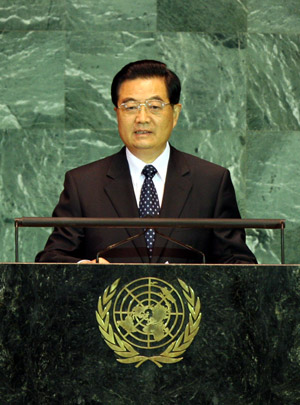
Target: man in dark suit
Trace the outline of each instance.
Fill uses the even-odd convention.
[[[169,145],[168,141],[177,122],[181,109],[179,102],[181,86],[178,77],[161,62],[144,60],[135,62],[125,66],[115,77],[112,84],[112,98],[117,116],[119,133],[125,146],[119,153],[70,171],[66,175],[64,189],[53,214],[56,217],[98,217],[102,218],[135,217],[158,213],[163,218],[240,218],[234,190],[228,170],[222,167],[177,150]],[[55,228],[49,239],[44,250],[37,255],[36,261],[51,262],[69,262],[94,263],[97,253],[108,246],[137,233],[138,229],[88,228],[83,229],[67,228]],[[160,230],[166,235],[203,253],[208,263],[257,263],[255,258],[245,243],[245,232],[241,229],[177,229]],[[166,263],[202,263],[203,255],[187,249],[148,230],[149,233],[105,253],[100,259],[100,263]],[[145,202],[147,193],[153,200],[150,209]],[[150,177],[142,170],[146,167],[152,172]]]

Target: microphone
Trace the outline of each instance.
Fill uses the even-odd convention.
[[[145,230],[143,230],[137,234],[134,235],[123,240],[122,240],[110,245],[104,249],[98,252],[96,256],[96,263],[99,263],[99,258],[109,251],[113,249],[129,242],[141,236],[145,233]]]
[[[155,232],[162,237],[167,240],[173,243],[185,248],[194,252],[202,257],[202,263],[204,264],[206,263],[205,254],[201,251],[189,245],[179,241],[164,234],[160,232],[155,229]]]
[[[152,228],[156,231],[154,232],[159,235],[163,238],[171,242],[187,249],[194,252],[202,257],[202,263],[205,264],[206,262],[205,258],[205,254],[201,251],[189,245],[179,241],[164,234],[160,232],[155,228]],[[153,218],[153,215],[148,215],[144,218]],[[145,231],[145,233],[148,228],[143,230]],[[155,248],[155,245],[154,246]]]
[[[141,236],[144,235],[148,228],[145,228],[140,232],[132,236],[117,242],[108,246],[104,249],[98,252],[96,256],[96,263],[99,263],[99,258],[109,251],[120,246],[129,242],[136,239]],[[156,234],[160,235],[161,237],[171,242],[187,249],[194,252],[202,257],[202,263],[204,264],[206,263],[205,254],[201,251],[189,245],[179,241],[164,234],[159,231],[155,228],[152,228],[155,230]],[[148,216],[144,218],[148,218],[153,216]]]

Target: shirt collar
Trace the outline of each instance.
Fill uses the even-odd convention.
[[[165,182],[170,154],[170,146],[168,142],[165,149],[160,156],[157,157],[155,161],[151,163],[157,170],[157,174],[163,182]],[[142,171],[146,164],[146,163],[141,160],[134,155],[129,151],[126,146],[126,155],[131,173],[131,177],[140,176]]]

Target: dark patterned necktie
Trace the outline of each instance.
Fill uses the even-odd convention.
[[[156,189],[152,179],[157,172],[156,168],[151,165],[146,165],[141,173],[145,175],[145,179],[142,187],[140,199],[139,209],[139,213],[140,217],[153,216],[159,215],[160,210],[159,201]],[[149,258],[152,259],[153,248],[155,240],[155,231],[152,229],[147,229],[145,233],[146,246],[147,246]]]

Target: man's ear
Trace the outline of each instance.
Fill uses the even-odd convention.
[[[182,108],[182,105],[180,104],[175,104],[173,107],[173,129],[176,125]]]

